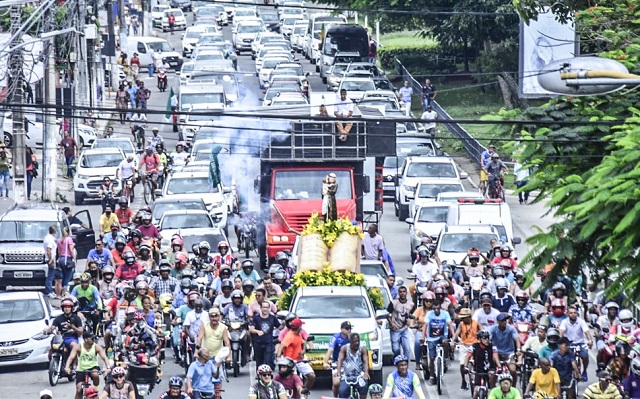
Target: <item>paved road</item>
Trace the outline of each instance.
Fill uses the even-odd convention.
[[[4,387],[2,397],[21,399],[35,398],[40,390],[48,387],[46,380],[46,367],[0,368],[0,386]],[[406,270],[410,265],[408,257],[408,225],[398,221],[394,214],[392,204],[386,203],[381,224],[381,233],[384,237],[400,276],[406,276]],[[509,197],[507,201],[511,204],[515,233],[524,239],[533,234],[532,227],[536,225],[543,228],[549,225],[552,220],[540,216],[545,212],[541,205],[520,206],[514,197]],[[225,385],[224,397],[246,397],[248,386],[254,382],[253,363],[243,369],[240,378],[231,379],[230,383]],[[239,71],[248,73],[242,79],[255,101],[263,95],[259,90],[253,62],[248,55],[243,55],[238,59]],[[454,399],[469,397],[469,393],[460,391],[460,377],[455,366],[445,375],[445,391],[442,396]],[[157,92],[154,78],[143,76],[145,83],[152,91],[149,108],[164,109],[167,102],[167,94]],[[150,397],[157,397],[166,386],[169,375],[183,375],[183,371],[172,362],[172,355],[168,353],[167,362],[163,367],[165,377],[160,387],[155,389]],[[325,87],[315,72],[315,68],[300,55],[306,70],[312,73],[311,82],[311,90],[324,91]],[[73,394],[73,385],[67,382],[63,382],[53,388],[54,398],[71,398]],[[174,148],[178,136],[171,131],[171,125],[158,125],[168,148]],[[96,203],[73,208],[76,210],[89,209],[95,226],[99,217],[100,206]],[[311,397],[332,396],[328,384],[320,382]],[[159,35],[167,38],[176,49],[181,49],[179,33],[173,36],[160,33]],[[150,116],[148,132],[156,124],[163,121],[162,116]],[[116,123],[114,127],[117,134],[130,134],[127,127]],[[169,86],[178,89],[179,83],[176,75],[170,75]],[[135,211],[142,206],[142,197],[138,194],[132,207]],[[434,388],[424,385],[428,398],[436,395]],[[523,255],[528,249],[525,243],[516,249]],[[9,205],[9,201],[0,201],[0,212]],[[385,376],[391,371],[392,367],[385,367]],[[230,38],[229,28],[225,28],[225,35]],[[235,237],[230,241],[234,245]]]

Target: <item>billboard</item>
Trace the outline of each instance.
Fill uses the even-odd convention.
[[[538,82],[537,76],[544,66],[554,61],[575,57],[579,55],[579,44],[575,30],[575,26],[573,22],[564,23],[558,22],[552,12],[539,13],[537,20],[532,20],[527,23],[520,21],[519,70],[519,96],[526,98],[532,98],[554,96],[558,95],[542,88]]]

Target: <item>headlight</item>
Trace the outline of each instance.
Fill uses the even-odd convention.
[[[91,177],[87,175],[77,174],[78,179],[85,180],[90,178]]]
[[[4,255],[0,254],[0,263],[4,263]]]
[[[428,235],[426,234],[420,230],[416,229],[414,233],[415,233],[415,236],[419,238],[425,237]]]
[[[211,208],[217,208],[223,205],[224,201],[221,201],[217,202],[213,202],[211,206],[213,207]]]
[[[47,339],[49,336],[48,334],[44,334],[41,332],[30,338],[39,341]]]
[[[415,191],[415,186],[404,185],[404,188],[406,191],[413,192]]]
[[[370,342],[378,340],[379,334],[377,329],[369,333],[369,342]]]

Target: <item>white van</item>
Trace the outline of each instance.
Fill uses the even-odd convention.
[[[512,246],[521,243],[521,237],[514,237],[512,219],[509,204],[498,199],[459,199],[456,203],[452,203],[447,218],[447,225],[466,225],[470,224],[481,225],[490,225],[495,227],[497,231],[501,241],[508,243]]]
[[[181,68],[183,61],[182,55],[173,48],[165,39],[154,37],[138,37],[134,36],[127,39],[128,50],[128,54],[138,53],[140,61],[141,68],[145,68],[154,61],[152,59],[152,54],[157,51],[161,51],[164,59],[166,59],[172,69],[178,70]]]

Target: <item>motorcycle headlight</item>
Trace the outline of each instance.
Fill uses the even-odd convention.
[[[375,330],[369,333],[369,340],[370,342],[378,340],[379,334],[377,329],[375,329]]]

